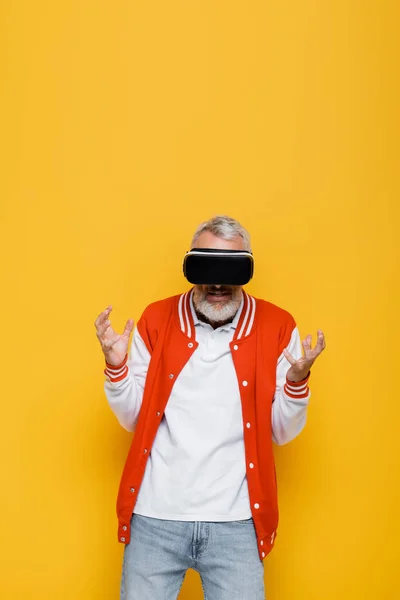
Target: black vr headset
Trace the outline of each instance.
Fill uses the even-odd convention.
[[[197,248],[194,248],[185,254],[183,264],[183,272],[188,281],[193,284],[235,285],[239,286],[247,284],[252,278],[254,270],[254,261],[252,253],[244,250],[228,250]]]

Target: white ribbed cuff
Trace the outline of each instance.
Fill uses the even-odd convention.
[[[128,374],[128,366],[127,364],[128,354],[126,354],[124,360],[118,365],[112,365],[106,362],[106,367],[104,370],[104,374],[108,377],[111,382],[116,382],[120,381],[125,378]]]
[[[284,392],[290,397],[294,399],[302,399],[307,397],[309,393],[308,383],[310,376],[310,371],[306,378],[299,382],[295,382],[289,381],[286,377],[286,382],[284,386]]]

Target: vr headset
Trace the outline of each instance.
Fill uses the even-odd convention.
[[[198,248],[194,248],[185,254],[183,264],[183,272],[188,281],[193,284],[209,284],[234,285],[239,286],[247,284],[253,276],[254,268],[254,261],[252,253],[244,250],[225,250]]]

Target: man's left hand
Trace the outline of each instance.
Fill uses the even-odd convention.
[[[316,359],[326,347],[325,338],[322,331],[318,330],[318,339],[314,349],[311,348],[312,335],[308,334],[302,343],[304,350],[304,356],[296,360],[286,349],[282,350],[285,357],[291,365],[287,373],[287,380],[294,382],[299,382],[306,378],[312,366]]]

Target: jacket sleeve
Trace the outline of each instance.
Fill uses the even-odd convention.
[[[308,382],[310,375],[310,371],[304,380],[296,383],[288,381],[286,375],[291,365],[287,360],[282,353],[279,358],[277,363],[276,380],[276,389],[272,405],[272,438],[275,443],[279,445],[283,445],[289,442],[299,435],[306,423],[307,409],[311,393],[308,387]],[[287,349],[296,360],[302,356],[302,346],[298,328],[294,326]]]
[[[144,387],[151,355],[141,335],[136,327],[133,334],[129,353],[119,365],[112,366],[107,363],[104,372],[106,378],[104,382],[104,391],[110,407],[116,416],[121,426],[132,433],[135,429],[142,402]]]

